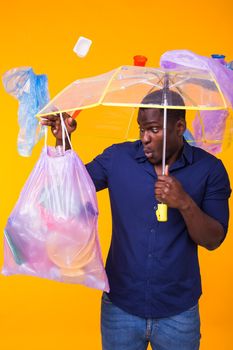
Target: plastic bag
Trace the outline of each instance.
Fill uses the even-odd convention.
[[[194,139],[200,141],[195,143],[197,146],[213,154],[219,153],[222,149],[222,145],[225,131],[226,123],[229,114],[228,110],[218,110],[214,111],[201,111],[197,113],[193,121]]]
[[[44,135],[44,126],[39,125],[38,120],[35,116],[40,109],[49,102],[48,84],[46,75],[36,75],[30,67],[22,67],[20,68],[15,68],[8,71],[3,75],[3,83],[5,90],[19,101],[18,120],[20,128],[18,136],[17,146],[19,154],[22,156],[30,156],[34,146]]]
[[[5,229],[3,274],[7,275],[16,274],[22,274],[38,276],[63,282],[76,283],[103,290],[109,291],[108,281],[104,268],[98,239],[97,224],[98,213],[95,187],[83,163],[72,149],[65,152],[53,147],[45,147],[36,165],[28,179],[23,189],[14,209],[9,218]]]
[[[160,62],[161,67],[166,68],[171,68],[176,69],[180,67],[184,67],[202,69],[210,71],[219,85],[224,95],[227,105],[233,107],[233,72],[217,60],[199,55],[187,50],[174,50],[165,52],[161,57]],[[197,114],[193,122],[193,134],[197,146],[211,153],[216,154],[222,151],[223,140],[226,131],[227,119],[230,115],[228,110],[199,111]],[[232,139],[232,129],[227,130],[229,142],[228,145],[229,147]]]
[[[217,60],[196,54],[188,50],[171,50],[173,51],[168,51],[163,54],[160,59],[160,63],[161,67],[166,68],[171,68],[176,69],[179,67],[186,67],[191,68],[202,69],[207,70],[211,72],[215,78],[224,94],[225,99],[227,99],[227,103],[233,108],[233,71],[232,71],[222,64]]]

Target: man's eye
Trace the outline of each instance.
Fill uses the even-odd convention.
[[[151,129],[153,133],[157,133],[159,131],[157,127],[156,129],[155,127]]]
[[[142,132],[143,134],[144,130],[143,128],[139,128],[141,134]]]

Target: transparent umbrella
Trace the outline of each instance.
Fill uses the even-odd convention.
[[[175,70],[170,69],[130,66],[122,66],[107,73],[98,76],[82,79],[75,81],[69,85],[57,95],[37,114],[38,117],[65,112],[69,113],[73,118],[77,118],[87,124],[89,119],[85,117],[85,113],[79,116],[80,111],[102,106],[108,109],[108,113],[103,113],[103,118],[100,113],[91,121],[93,130],[107,130],[113,137],[127,139],[130,133],[131,126],[134,122],[135,110],[140,107],[147,108],[158,108],[163,109],[164,120],[163,123],[163,144],[162,167],[162,174],[165,175],[166,155],[167,109],[182,109],[196,111],[200,111],[204,110],[208,111],[225,110],[230,108],[230,104],[224,95],[213,75],[208,69],[189,69],[181,67]],[[160,203],[156,212],[159,221],[167,221],[167,208],[165,204]],[[151,100],[145,97],[156,91],[160,91],[161,99],[155,103]],[[172,92],[176,92],[181,96],[184,103],[180,103],[174,104],[172,98]],[[117,107],[121,107],[116,116],[109,113],[109,108],[113,109]]]

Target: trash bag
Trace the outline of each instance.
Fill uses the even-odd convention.
[[[9,218],[5,229],[4,248],[4,264],[2,273],[6,275],[17,274],[24,274],[42,277],[68,283],[77,283],[102,290],[109,291],[108,281],[104,268],[98,239],[97,224],[98,212],[95,187],[84,165],[73,149],[67,150],[45,146],[37,163],[27,181]]]
[[[223,93],[226,104],[226,107],[229,106],[233,107],[233,71],[222,64],[218,60],[198,55],[188,50],[175,50],[171,51],[168,51],[163,54],[160,59],[160,65],[164,68],[176,69],[184,67],[189,68],[201,69],[209,71],[217,82]],[[224,136],[227,134],[229,141],[227,147],[229,147],[232,141],[232,129],[227,130],[226,126],[228,117],[230,117],[229,110],[225,109],[226,110],[198,111],[193,122],[193,135],[197,146],[213,154],[216,154],[221,152],[223,148],[223,144]]]
[[[3,76],[3,83],[5,90],[19,101],[18,120],[20,128],[18,136],[17,146],[19,154],[26,157],[30,156],[34,146],[44,135],[45,127],[40,125],[36,116],[37,112],[48,103],[49,99],[47,76],[45,75],[36,75],[30,67],[22,67],[18,68],[14,68],[6,72]]]
[[[233,71],[229,69],[224,65],[212,58],[209,58],[204,56],[198,55],[191,51],[187,50],[171,50],[173,51],[168,51],[163,54],[160,59],[160,66],[164,68],[171,68],[176,69],[180,67],[193,68],[207,70],[211,72],[213,76],[216,80],[220,87],[223,93],[227,103],[229,105],[233,108]]]
[[[201,140],[195,143],[197,146],[209,152],[209,153],[216,154],[222,152],[222,147],[226,126],[226,122],[229,115],[229,110],[218,110],[216,111],[199,111],[196,115],[193,121],[193,128],[194,140]],[[228,131],[231,132],[231,130]]]

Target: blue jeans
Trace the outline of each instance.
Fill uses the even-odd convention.
[[[200,321],[198,304],[188,310],[177,315],[168,318],[152,319],[153,318],[146,319],[133,315],[127,313],[113,304],[104,292],[102,297],[101,314],[102,350],[146,350],[149,343],[150,343],[153,350],[198,350],[200,342]]]

